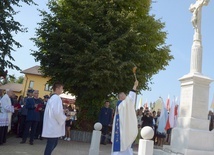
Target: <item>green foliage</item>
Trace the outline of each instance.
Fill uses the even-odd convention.
[[[15,40],[14,40],[13,36],[14,32],[16,34],[19,32],[26,32],[26,31],[19,22],[14,20],[14,15],[15,15],[19,12],[17,12],[12,8],[15,6],[21,7],[20,2],[22,2],[30,5],[31,4],[36,4],[32,2],[34,1],[32,0],[1,0],[0,3],[0,76],[2,75],[5,69],[6,68],[10,68],[18,70],[20,70],[21,69],[17,66],[15,65],[10,61],[15,61],[12,55],[12,51],[14,51],[14,47],[20,48],[21,46],[21,44]]]
[[[49,4],[50,13],[41,11],[43,18],[36,32],[37,37],[33,39],[39,50],[32,53],[36,60],[41,62],[41,69],[44,74],[52,78],[50,82],[57,81],[62,81],[65,85],[65,89],[73,93],[77,96],[77,102],[81,109],[89,111],[84,113],[89,121],[89,116],[93,116],[93,122],[97,116],[97,112],[104,100],[122,91],[126,92],[132,88],[134,81],[134,77],[132,71],[134,64],[138,67],[137,72],[137,77],[140,84],[138,89],[148,89],[148,84],[151,80],[152,76],[165,68],[173,57],[170,54],[169,46],[165,44],[166,32],[163,31],[164,25],[160,20],[155,20],[154,16],[149,16],[150,4],[150,0],[60,0],[56,1],[52,0]]]
[[[16,79],[15,75],[7,75],[6,78],[0,80],[0,84],[3,85],[9,83],[17,83],[22,84],[24,79],[24,76],[20,76],[17,78]]]
[[[24,78],[24,76],[19,76],[18,79],[16,79],[15,83],[23,84]]]

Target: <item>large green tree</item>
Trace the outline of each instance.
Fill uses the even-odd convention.
[[[13,61],[15,61],[12,55],[13,50],[14,52],[14,47],[20,48],[21,46],[21,44],[15,40],[14,39],[13,35],[18,33],[19,32],[26,32],[26,30],[18,21],[14,20],[14,15],[18,14],[16,13],[19,13],[14,10],[14,6],[16,6],[21,7],[20,3],[22,2],[30,5],[31,4],[36,4],[32,2],[34,1],[32,0],[0,0],[0,78],[2,77],[6,78],[7,72],[5,69],[8,68],[19,70],[21,69],[17,66],[13,64]]]
[[[33,39],[39,50],[33,51],[34,58],[41,63],[41,69],[44,75],[51,77],[51,82],[56,81],[62,81],[65,85],[65,89],[73,93],[77,96],[77,102],[84,112],[82,113],[87,120],[93,122],[97,116],[97,112],[103,100],[122,91],[127,91],[132,88],[134,80],[132,69],[136,64],[137,68],[137,77],[140,83],[139,89],[147,89],[153,75],[164,69],[172,58],[169,47],[165,42],[167,33],[163,31],[164,25],[160,20],[156,20],[153,16],[149,15],[151,4],[151,0],[57,0],[53,0],[49,2],[50,12],[40,11],[43,17],[36,32],[37,37]]]

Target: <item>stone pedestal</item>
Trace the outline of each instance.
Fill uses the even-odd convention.
[[[101,131],[98,131],[94,130],[92,136],[91,144],[90,147],[89,151],[89,155],[99,155],[100,140],[101,136]]]
[[[186,155],[214,155],[214,133],[209,131],[208,110],[209,86],[212,81],[211,79],[200,74],[189,73],[191,74],[186,75],[180,79],[181,85],[181,93],[178,122],[177,123],[177,127],[172,130],[171,143],[170,147],[164,146],[164,148],[169,150],[173,152],[177,152]]]
[[[96,123],[95,123],[93,132],[92,136],[91,143],[89,151],[89,155],[99,155],[100,142],[101,136],[101,131],[100,131],[102,128],[102,124],[98,122]]]
[[[138,155],[153,155],[153,153],[154,141],[152,140],[148,140],[140,139],[139,142]]]

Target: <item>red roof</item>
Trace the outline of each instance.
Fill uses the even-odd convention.
[[[42,75],[42,74],[39,69],[40,69],[40,66],[35,66],[30,68],[29,68],[22,71],[21,73],[28,74],[38,75]]]
[[[2,85],[1,84],[0,89],[4,90],[9,89],[15,92],[21,92],[22,88],[22,84],[14,83],[8,83],[4,85]]]

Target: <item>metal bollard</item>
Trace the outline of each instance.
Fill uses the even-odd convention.
[[[147,126],[141,129],[141,135],[143,139],[141,139],[139,140],[138,155],[153,155],[154,140],[153,142],[153,140],[149,140],[153,138],[154,134],[154,132],[152,128],[148,126]]]
[[[100,123],[95,123],[93,132],[91,142],[89,153],[89,155],[99,155],[100,140],[101,138],[101,131],[100,131],[102,128],[102,124]]]

